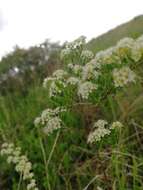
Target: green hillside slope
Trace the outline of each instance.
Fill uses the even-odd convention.
[[[110,46],[115,45],[115,43],[119,40],[124,37],[129,37],[136,38],[142,34],[143,34],[143,15],[141,15],[136,17],[130,21],[121,25],[120,25],[104,34],[99,36],[100,37],[95,38],[90,41],[89,40],[88,47],[89,49],[95,52],[105,49]]]

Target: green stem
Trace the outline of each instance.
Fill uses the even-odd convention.
[[[46,156],[46,152],[43,144],[41,136],[39,131],[38,130],[39,136],[40,145],[43,156],[44,163],[45,167],[46,176],[48,184],[48,189],[51,190],[51,188],[49,182],[48,167],[50,162],[56,146],[59,136],[60,132],[59,130],[54,141],[54,143],[52,147],[52,149],[49,155],[48,160],[47,160]]]
[[[59,137],[60,131],[58,131],[58,132],[55,139],[54,143],[52,147],[52,149],[49,155],[49,157],[47,161],[46,166],[48,168],[50,162],[54,151]]]
[[[47,160],[46,162],[47,158],[46,160],[46,154],[45,149],[43,144],[42,139],[38,130],[39,136],[39,140],[42,153],[43,157],[43,159],[45,167],[46,176],[48,185],[48,189],[51,190],[50,183],[49,182],[49,178],[47,164]]]
[[[109,95],[108,98],[108,99],[112,113],[112,115],[115,122],[116,119],[116,113],[113,100]]]
[[[90,182],[86,185],[87,186],[83,188],[83,190],[87,190],[90,185],[97,179],[101,176],[98,175],[96,176],[90,180]]]
[[[18,185],[17,190],[20,190],[20,188],[22,180],[22,173],[20,173],[20,177]]]

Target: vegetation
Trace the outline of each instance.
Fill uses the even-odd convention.
[[[143,30],[142,26],[143,22],[143,15],[141,15],[136,17],[130,21],[119,26],[94,39],[90,40],[88,44],[88,48],[94,52],[95,53],[101,50],[103,50],[109,47],[114,45],[121,39],[125,37],[137,38],[138,37],[143,34]]]
[[[36,80],[29,86],[26,94],[20,93],[15,89],[12,94],[9,91],[0,97],[0,135],[1,150],[0,163],[1,168],[0,175],[0,189],[6,190],[10,189],[17,190],[15,189],[23,190],[27,189],[40,190],[107,190],[142,190],[143,184],[143,160],[142,156],[143,146],[143,141],[142,137],[143,129],[143,123],[142,119],[143,113],[143,35],[135,40],[132,38],[124,38],[116,44],[113,42],[114,46],[95,54],[87,49],[90,47],[85,43],[85,38],[81,37],[74,41],[66,44],[61,52],[61,58],[56,54],[59,60],[63,60],[63,64],[56,70],[45,78],[42,84]],[[106,42],[104,49],[106,48]],[[95,52],[97,51],[95,46]]]
[[[3,94],[15,92],[16,91],[22,94],[28,93],[27,92],[27,91],[34,83],[38,84],[48,75],[52,73],[54,69],[60,67],[59,54],[61,48],[59,44],[57,43],[52,43],[47,40],[45,42],[39,45],[31,47],[28,49],[23,49],[16,46],[13,52],[10,53],[1,59],[0,64],[0,80],[1,88],[0,92]]]

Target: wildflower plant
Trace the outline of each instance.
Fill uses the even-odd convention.
[[[68,158],[68,152],[77,151],[73,150],[76,143],[82,144],[80,145],[84,147],[80,149],[84,152],[88,152],[83,148],[89,148],[95,145],[96,147],[104,142],[106,147],[108,147],[108,138],[115,134],[115,142],[118,141],[117,135],[123,131],[127,120],[124,115],[120,117],[120,109],[124,109],[118,104],[117,97],[118,93],[125,92],[131,85],[136,86],[137,83],[140,83],[139,76],[140,70],[134,68],[139,65],[143,57],[143,36],[135,40],[131,38],[126,38],[122,39],[114,46],[102,51],[98,52],[94,55],[91,51],[87,49],[85,37],[82,36],[72,42],[66,43],[64,48],[61,52],[61,58],[64,63],[62,69],[55,70],[52,75],[44,79],[43,84],[43,88],[45,88],[47,93],[46,96],[49,101],[48,108],[45,108],[34,121],[35,129],[37,129],[39,142],[44,161],[47,184],[45,185],[47,189],[51,190],[49,172],[51,169],[53,173],[58,172],[63,169],[61,166],[63,161],[66,166],[77,158]],[[6,157],[8,163],[13,163],[17,172],[22,173],[23,180],[28,180],[27,190],[38,190],[32,169],[32,166],[26,156],[22,156],[19,148],[9,144],[3,144],[1,151],[1,155]],[[51,164],[54,168],[54,172],[49,166],[51,159],[56,148],[59,145],[64,152],[61,156],[60,164],[56,163],[54,166]],[[47,159],[46,154],[48,151],[50,142],[53,136],[54,141]],[[66,140],[66,138],[70,138],[69,142],[74,146],[71,148]],[[64,143],[61,145],[56,143],[60,140],[64,139]],[[58,133],[64,129],[66,129],[59,139],[60,133]],[[65,181],[65,177],[61,171],[61,176]],[[101,109],[103,108],[108,111],[106,113]],[[116,109],[114,105],[118,105]],[[77,123],[80,125],[73,125]],[[68,169],[65,167],[68,173]]]
[[[67,103],[59,106],[65,106],[68,112],[72,112],[73,105],[88,104],[92,104],[98,106],[110,96],[114,97],[119,90],[121,90],[131,84],[136,84],[137,80],[138,80],[137,75],[133,70],[135,62],[140,60],[142,56],[142,38],[135,40],[131,38],[125,38],[120,40],[116,45],[105,50],[99,52],[95,55],[90,51],[86,49],[86,42],[84,37],[81,37],[70,43],[65,43],[65,49],[63,49],[61,53],[61,57],[65,64],[62,70],[58,70],[54,72],[52,76],[46,78],[43,83],[43,86],[49,90],[49,97],[56,101],[64,102],[65,98]],[[88,142],[93,140],[97,141],[102,140],[101,136],[102,137],[108,134],[109,136],[112,131],[111,129],[116,127],[108,129],[102,125],[89,135]],[[59,129],[61,121],[58,117],[55,117],[55,129]],[[54,118],[48,124],[54,126]]]
[[[5,142],[7,143],[3,143],[1,147],[1,151],[0,152],[1,156],[5,156],[8,164],[14,164],[16,172],[18,172],[20,175],[20,180],[28,181],[27,182],[27,190],[38,190],[37,186],[36,181],[34,178],[34,173],[32,171],[32,165],[30,161],[28,159],[26,155],[22,155],[21,148],[19,147],[15,147],[13,143],[9,143]]]

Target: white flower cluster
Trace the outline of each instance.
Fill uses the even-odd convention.
[[[56,70],[53,74],[53,78],[54,77],[59,80],[60,78],[60,80],[64,80],[67,75],[67,72],[61,69]]]
[[[102,65],[100,61],[97,60],[96,55],[95,58],[93,58],[90,62],[85,65],[86,67],[87,64],[92,65],[94,69],[99,70],[100,70]]]
[[[39,126],[40,125],[44,126],[43,131],[46,134],[50,134],[54,131],[62,127],[62,121],[59,116],[59,114],[66,111],[66,109],[58,107],[55,109],[51,109],[49,108],[43,111],[40,117],[37,117],[34,122],[35,126]]]
[[[98,78],[99,74],[99,73],[96,69],[93,64],[89,63],[87,64],[83,67],[82,74],[82,79],[83,81],[88,80],[92,80],[93,78],[93,80]]]
[[[66,66],[68,67],[66,68],[73,69],[74,65],[75,64],[70,63]]]
[[[98,63],[99,61],[100,65],[100,66],[106,64],[112,64],[113,60],[112,62],[113,59],[112,54],[113,56],[114,48],[115,47],[111,47],[107,49],[103,51],[103,50],[98,52],[95,57],[96,62]]]
[[[99,120],[93,124],[93,128],[95,128],[93,132],[90,132],[88,136],[87,143],[92,144],[96,141],[96,142],[101,141],[101,139],[107,135],[110,135],[112,130],[117,129],[119,129],[123,127],[123,124],[118,121],[113,122],[111,126],[107,128],[108,122],[104,120]]]
[[[82,70],[82,66],[80,65],[74,65],[72,69],[74,73],[75,74],[79,74]]]
[[[113,71],[113,76],[115,87],[122,87],[126,85],[128,83],[135,82],[136,75],[135,74],[129,67],[125,66],[119,69],[115,68]]]
[[[83,50],[81,54],[81,58],[85,59],[86,60],[91,60],[94,56],[93,52],[88,50]]]
[[[64,77],[67,73],[62,70],[58,70],[53,73],[53,77],[48,77],[44,79],[43,83],[43,87],[45,88],[49,87],[49,97],[54,97],[56,95],[61,94],[62,90],[66,87],[66,82],[64,81]]]
[[[61,90],[57,84],[57,81],[53,81],[50,83],[49,92],[49,97],[53,97],[58,94],[61,94]]]
[[[30,161],[28,160],[27,156],[23,155],[22,155],[20,147],[15,147],[13,143],[4,143],[3,142],[2,147],[0,152],[2,156],[6,156],[7,157],[7,161],[9,164],[11,163],[15,164],[15,170],[21,175],[22,175],[23,180],[25,180],[29,181],[28,185],[27,186],[27,190],[38,190],[36,183],[36,180],[34,179],[34,175],[32,171],[32,165]]]
[[[64,81],[65,79],[66,76],[67,78],[68,73],[65,71],[61,69],[56,70],[53,74],[52,77],[48,77],[44,79],[43,83],[43,87],[45,87],[46,88],[48,84],[48,82],[53,82],[61,80]]]
[[[77,39],[71,42],[67,42],[65,45],[65,47],[61,52],[61,58],[64,58],[68,56],[69,55],[71,55],[69,54],[77,49],[80,49],[84,44],[85,46],[85,38],[86,37],[82,36]]]
[[[43,132],[47,135],[49,135],[53,133],[53,131],[54,131],[61,128],[62,120],[58,117],[54,117],[50,119],[49,119],[46,124],[47,125],[43,128]]]
[[[107,121],[103,120],[99,119],[101,120],[96,121],[93,126],[93,128],[95,128],[102,127],[102,128],[106,126],[108,123]]]
[[[137,62],[142,58],[143,52],[143,43],[135,43],[131,50],[131,58],[136,62]]]
[[[94,123],[93,128],[95,128],[95,130],[89,134],[87,141],[87,142],[91,144],[95,142],[95,141],[99,141],[106,135],[108,135],[112,132],[108,129],[104,127],[109,123],[107,121],[103,120],[98,120],[98,121]]]
[[[79,48],[85,44],[85,39],[87,39],[83,36],[80,37],[73,41],[66,44],[66,48],[64,49],[74,50],[78,48]]]
[[[48,77],[44,79],[43,83],[43,87],[46,88],[47,88],[49,82],[53,81],[53,77]]]
[[[121,58],[125,56],[127,57],[128,56],[135,61],[139,61],[142,58],[143,54],[143,36],[142,36],[135,40],[131,38],[126,37],[122,39],[114,46],[102,51],[100,51],[96,54],[95,58],[93,58],[92,62],[93,62],[99,66],[101,68],[102,65],[111,64],[115,62],[117,64],[121,64]]]
[[[91,51],[80,49],[82,50],[80,53],[81,58],[84,57],[92,59],[83,66],[83,65],[73,63],[70,63],[66,66],[72,70],[73,71],[68,73],[62,70],[55,71],[53,75],[53,79],[52,81],[52,77],[50,77],[44,80],[44,86],[47,86],[47,84],[50,81],[49,93],[50,97],[60,94],[65,91],[63,90],[69,86],[67,85],[77,85],[78,93],[77,91],[78,96],[82,97],[83,99],[87,99],[89,95],[99,84],[96,85],[95,83],[101,80],[97,80],[99,76],[104,75],[104,70],[103,66],[106,65],[112,64],[113,66],[112,68],[113,80],[115,87],[122,87],[127,84],[133,82],[135,82],[136,77],[135,73],[131,70],[129,66],[125,66],[125,62],[123,67],[122,65],[123,57],[128,58],[128,56],[134,61],[140,61],[143,56],[143,36],[142,36],[136,40],[126,37],[122,39],[114,46],[102,51],[99,51],[93,58],[93,54]],[[78,47],[82,47],[85,43],[85,39],[82,37],[72,42],[68,43],[67,42],[66,49],[69,50],[75,51]],[[78,75],[78,80],[77,78]],[[63,80],[66,79],[68,80]]]
[[[98,128],[91,133],[89,134],[87,142],[91,144],[95,142],[95,141],[99,141],[106,135],[108,135],[112,132],[110,130],[103,127],[100,127]]]
[[[66,83],[60,80],[56,81],[58,80],[55,80],[50,83],[49,92],[49,97],[54,97],[56,95],[60,95],[65,87],[66,87]]]
[[[67,80],[67,84],[73,85],[77,85],[79,83],[79,79],[75,77],[69,77]]]
[[[124,38],[118,41],[116,48],[132,48],[134,46],[135,40],[131,38],[127,37]]]
[[[111,129],[118,129],[116,128],[120,129],[123,128],[123,124],[121,122],[117,121],[116,121],[114,122],[113,122],[110,128]]]
[[[83,99],[88,99],[89,95],[95,90],[97,89],[97,85],[92,83],[93,82],[87,81],[85,82],[84,82],[80,84],[79,83],[78,90],[78,96],[79,96]]]
[[[141,37],[138,37],[136,41],[139,43],[143,43],[143,35],[139,36]]]

